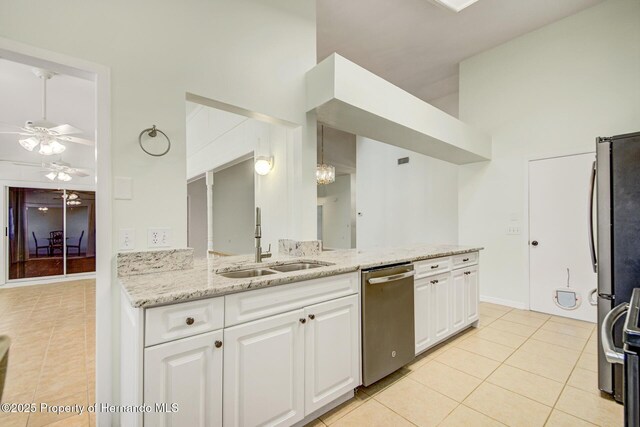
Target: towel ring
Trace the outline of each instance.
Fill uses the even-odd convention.
[[[142,150],[149,155],[157,157],[163,156],[168,153],[171,147],[171,142],[168,136],[161,130],[156,128],[156,125],[154,125],[150,128],[144,129],[139,135],[139,144]],[[161,153],[157,154],[152,153],[145,149],[143,145],[142,138],[145,133],[151,138],[155,138],[157,135],[159,133],[163,135],[167,141],[167,147],[165,151]]]

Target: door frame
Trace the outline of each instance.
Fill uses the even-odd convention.
[[[530,278],[530,254],[531,248],[529,243],[531,238],[530,233],[530,217],[529,213],[530,205],[529,181],[530,183],[529,170],[529,166],[532,161],[545,160],[587,154],[596,154],[595,147],[591,150],[585,150],[584,148],[564,149],[558,150],[552,153],[537,155],[533,155],[524,160],[524,194],[527,194],[523,201],[524,205],[522,223],[522,229],[521,240],[522,244],[526,246],[526,251],[523,251],[523,264],[525,267],[523,270],[523,283],[527,283],[527,300],[524,305],[523,309],[530,310],[531,306],[531,294],[532,288]]]
[[[111,99],[110,68],[103,65],[0,37],[0,56],[6,59],[62,71],[69,74],[91,79],[95,82],[96,132],[96,282],[96,303],[96,402],[113,402],[113,397],[113,333],[112,320],[114,310],[112,284],[113,270],[115,266],[112,239],[112,215],[111,126]],[[96,413],[99,425],[112,425],[112,414],[107,412]]]
[[[2,248],[0,248],[0,256],[3,260],[0,263],[0,289],[35,285],[56,283],[70,281],[95,278],[96,272],[89,272],[70,274],[66,274],[66,260],[65,262],[63,274],[51,276],[40,276],[29,278],[9,279],[9,241],[8,236],[4,236]],[[7,228],[8,224],[9,188],[25,188],[57,190],[74,191],[91,191],[95,193],[95,187],[92,185],[80,184],[70,185],[66,183],[57,184],[53,183],[26,181],[0,180],[0,191],[2,194],[2,199],[0,203],[2,226]],[[66,227],[66,212],[63,219]],[[66,257],[66,248],[63,254]]]

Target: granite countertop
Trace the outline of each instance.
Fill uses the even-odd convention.
[[[326,251],[316,255],[297,257],[279,255],[269,258],[258,264],[253,261],[253,255],[246,255],[194,260],[193,268],[179,270],[119,277],[120,282],[133,307],[149,307],[192,300],[278,285],[346,273],[393,263],[422,260],[471,252],[480,251],[481,247],[449,245],[417,245],[397,248],[362,250],[351,249],[347,250]],[[292,272],[286,272],[263,276],[243,279],[227,278],[218,274],[223,272],[260,267],[265,268],[296,261],[312,261],[330,264],[322,267]]]

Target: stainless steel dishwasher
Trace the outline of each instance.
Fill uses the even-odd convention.
[[[362,271],[362,326],[363,368],[363,384],[367,386],[390,374],[413,360],[415,356],[414,303],[414,282],[413,277],[415,273],[412,263],[404,263],[375,268]]]

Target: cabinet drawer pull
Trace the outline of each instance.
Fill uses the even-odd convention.
[[[214,344],[216,348],[221,348],[223,343],[221,342],[223,341],[216,340]]]
[[[470,260],[471,259],[467,258],[465,258],[461,261],[466,262]]]
[[[431,281],[432,284],[436,284],[440,282],[436,279],[435,279]]]
[[[433,265],[432,264],[431,269],[435,269],[439,267],[439,264],[435,264],[437,265]]]
[[[306,319],[305,318],[301,318],[299,319],[300,323],[304,324],[306,323]]]
[[[308,318],[312,320],[315,319],[315,315],[313,314],[311,314],[307,317],[310,317]]]
[[[191,325],[194,324],[195,321],[193,317],[187,317],[186,319],[186,323],[187,325]]]

